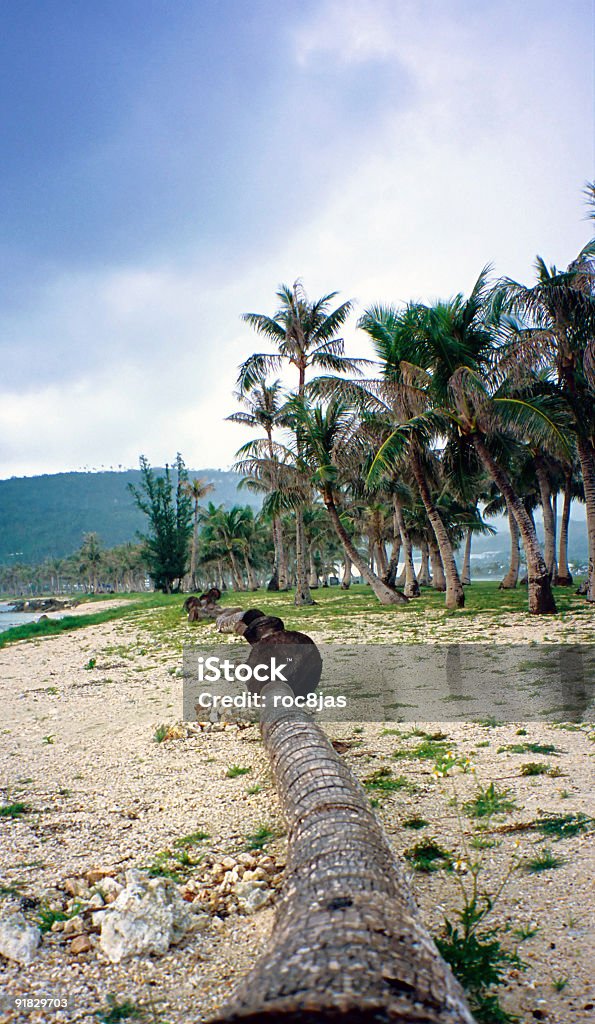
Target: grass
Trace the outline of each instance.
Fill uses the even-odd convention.
[[[42,934],[49,932],[55,922],[64,922],[78,915],[80,909],[80,905],[75,903],[69,912],[58,911],[50,909],[46,904],[39,907],[37,919],[37,923]]]
[[[582,813],[571,813],[560,815],[549,815],[534,823],[534,828],[545,836],[557,841],[566,838],[570,838],[593,830],[593,819]]]
[[[234,778],[242,776],[247,774],[251,771],[251,767],[244,767],[237,765],[232,765],[227,769],[226,776],[228,778]]]
[[[201,829],[195,832],[179,838],[175,840],[174,845],[176,847],[184,847],[193,846],[210,838],[209,834]]]
[[[266,845],[275,835],[274,831],[266,825],[262,825],[253,833],[249,834],[246,838],[246,850],[263,850]]]
[[[4,805],[0,805],[0,817],[15,819],[29,812],[30,809],[28,805],[22,802],[16,802]]]
[[[420,830],[428,826],[429,822],[422,817],[418,816],[413,816],[406,819],[402,822],[403,827],[414,830]]]
[[[522,776],[529,777],[533,776],[546,775],[551,773],[552,767],[549,763],[537,762],[526,762],[521,767],[519,773]]]
[[[550,755],[556,755],[561,752],[552,744],[543,744],[532,742],[524,742],[526,743],[509,744],[498,748],[497,753],[508,752],[523,754],[528,753]]]
[[[526,859],[524,863],[525,870],[529,873],[540,873],[544,871],[558,869],[565,861],[561,858],[557,858],[550,849],[546,847],[534,857]]]
[[[364,788],[368,791],[386,793],[395,792],[403,789],[407,789],[411,790],[411,784],[403,776],[393,777],[392,770],[388,767],[382,767],[363,780]]]
[[[449,744],[443,739],[435,740],[437,739],[426,738],[416,746],[411,748],[401,748],[394,752],[392,756],[397,759],[439,760],[444,757],[449,748]]]
[[[507,813],[515,809],[516,804],[514,799],[509,798],[510,789],[499,790],[492,781],[486,788],[480,786],[474,799],[463,804],[463,808],[469,816],[480,818],[489,817],[495,814]]]
[[[121,1021],[138,1018],[142,1016],[142,1010],[134,1003],[128,1000],[119,1003],[114,995],[108,995],[106,999],[107,1006],[97,1011],[95,1015],[101,1024],[117,1024]]]
[[[453,865],[453,855],[441,846],[436,840],[426,838],[404,852],[404,856],[411,864],[414,870],[424,873],[428,873],[442,869],[450,870]]]

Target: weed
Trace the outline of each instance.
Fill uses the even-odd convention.
[[[270,839],[274,838],[275,832],[266,825],[261,825],[254,833],[250,834],[246,837],[246,845],[248,850],[262,850]]]
[[[393,777],[392,770],[388,767],[381,767],[363,780],[364,787],[369,791],[378,791],[382,793],[387,793],[402,790],[410,787],[409,783],[403,776]]]
[[[50,909],[50,907],[44,904],[39,907],[37,921],[40,931],[44,934],[51,931],[52,925],[56,922],[64,922],[78,915],[80,909],[80,905],[75,903],[69,912],[57,911]]]
[[[247,774],[251,771],[251,767],[243,767],[236,765],[231,765],[227,770],[226,777],[231,778],[235,778]]]
[[[101,1010],[96,1011],[96,1015],[101,1024],[117,1024],[121,1021],[140,1017],[143,1013],[137,1005],[127,1000],[121,1003],[117,1001],[116,997],[112,995],[107,995],[107,1007]]]
[[[246,793],[249,795],[255,795],[261,792],[262,788],[261,784],[255,784],[246,788]]]
[[[526,777],[543,775],[551,773],[551,767],[548,763],[532,762],[526,762],[521,766],[519,774]]]
[[[529,873],[539,873],[548,870],[558,869],[564,862],[564,860],[555,856],[550,849],[546,847],[533,858],[529,858],[524,862],[525,870]]]
[[[169,866],[170,855],[167,851],[156,855],[152,863],[146,867],[147,874],[151,877],[161,877],[169,879],[179,884],[183,881],[179,872]],[[179,859],[177,864],[180,865]]]
[[[566,838],[571,838],[577,835],[590,831],[593,826],[593,820],[582,812],[577,814],[570,813],[563,815],[550,815],[535,823],[534,828],[545,836],[553,838],[556,841]]]
[[[53,745],[54,743],[54,737],[52,734],[45,736],[42,739],[42,743],[46,745]]]
[[[427,839],[416,844],[411,848],[403,853],[405,857],[416,871],[427,873],[441,869],[451,869],[453,865],[453,858],[451,853],[443,848],[435,840]]]
[[[556,755],[561,752],[552,744],[542,744],[534,742],[524,742],[526,743],[509,744],[498,748],[497,753],[508,752],[517,753],[521,754],[526,753]]]
[[[429,822],[419,816],[415,816],[408,818],[403,821],[403,827],[408,828],[414,830],[420,830],[428,826]]]
[[[185,847],[192,846],[209,838],[210,838],[209,833],[199,830],[195,832],[179,838],[174,842],[174,846],[179,847]]]
[[[83,666],[85,670],[91,670],[95,668],[97,663],[96,658],[90,658],[88,662],[85,666]]]
[[[516,735],[522,736],[526,736],[528,731],[524,728],[520,728],[516,730]]]
[[[552,986],[555,991],[559,993],[563,991],[567,986],[569,982],[569,977],[561,977],[556,979],[552,979]]]
[[[521,942],[525,941],[535,936],[539,930],[536,925],[525,925],[513,930],[513,935]]]
[[[4,805],[0,805],[0,817],[9,818],[17,818],[24,814],[28,813],[30,809],[27,804],[20,802],[15,802],[13,803]]]
[[[470,816],[479,818],[488,817],[500,813],[506,813],[512,811],[516,805],[514,799],[508,799],[509,789],[502,790],[498,790],[492,781],[488,786],[484,788],[480,786],[476,796],[473,800],[466,802],[463,806],[465,810]]]
[[[445,740],[439,740],[427,738],[415,747],[411,748],[402,748],[394,752],[392,756],[397,759],[406,759],[435,760],[444,758],[448,750],[448,745]]]

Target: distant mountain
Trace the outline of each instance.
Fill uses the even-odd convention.
[[[127,471],[77,472],[0,480],[0,564],[22,563],[35,564],[48,558],[69,556],[81,546],[84,532],[97,532],[106,548],[137,540],[137,533],[146,529],[146,518],[136,507],[127,484],[140,485],[140,470]],[[189,470],[189,477],[200,476],[213,484],[215,489],[206,499],[229,507],[236,503],[260,506],[258,497],[246,490],[238,491],[239,476],[231,472],[211,469]],[[164,472],[156,467],[156,473]]]

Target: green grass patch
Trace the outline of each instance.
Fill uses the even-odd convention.
[[[540,762],[527,762],[520,766],[519,774],[522,776],[527,777],[543,775],[549,775],[552,769],[551,764]]]
[[[237,765],[232,765],[227,769],[226,776],[228,778],[234,778],[242,776],[247,774],[251,771],[251,767],[244,767]]]
[[[561,815],[549,815],[535,822],[533,827],[543,835],[556,841],[567,838],[571,838],[593,830],[593,819],[581,812]]]
[[[22,816],[30,811],[30,809],[28,805],[22,802],[17,801],[10,804],[0,805],[0,818],[10,818],[14,819]]]
[[[393,777],[392,770],[388,767],[381,767],[363,780],[363,785],[367,791],[376,792],[387,793],[399,791],[405,789],[411,790],[411,784],[403,776]]]
[[[528,753],[548,755],[557,755],[561,752],[552,744],[544,744],[528,742],[512,744],[499,747],[496,753],[509,752],[523,754]]]
[[[413,830],[420,830],[428,826],[430,823],[420,816],[413,816],[408,818],[403,821],[403,827]]]
[[[507,813],[515,809],[516,805],[515,800],[509,797],[510,789],[499,790],[492,781],[486,788],[480,786],[474,799],[463,804],[463,808],[469,816],[480,818],[489,817],[496,814]]]
[[[270,827],[263,825],[246,837],[246,848],[249,850],[262,850],[275,835],[274,831]]]
[[[453,855],[436,841],[432,839],[425,839],[404,852],[404,856],[411,864],[414,870],[424,873],[428,873],[442,869],[451,870],[453,863]]]
[[[544,871],[556,869],[563,865],[564,859],[556,857],[550,849],[546,847],[535,856],[531,858],[527,858],[524,862],[524,868],[529,873],[540,873]]]

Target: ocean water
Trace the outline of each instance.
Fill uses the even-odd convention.
[[[11,628],[37,621],[43,613],[41,611],[33,612],[16,612],[12,610],[12,606],[7,603],[0,603],[0,633]]]

